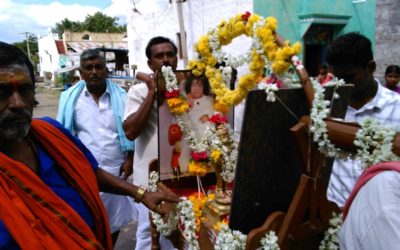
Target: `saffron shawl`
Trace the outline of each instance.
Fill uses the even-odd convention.
[[[364,171],[358,179],[354,187],[347,200],[343,210],[343,220],[347,219],[346,218],[352,202],[361,188],[370,180],[376,175],[384,171],[393,170],[391,171],[396,171],[400,173],[400,162],[384,162],[370,167]]]
[[[59,171],[70,184],[78,191],[88,207],[96,223],[94,231],[90,228],[75,210],[59,197],[29,168],[23,164],[8,157],[0,152],[0,205],[0,217],[7,229],[19,246],[24,249],[112,249],[107,216],[99,195],[99,190],[95,174],[92,169],[89,162],[79,148],[60,131],[49,123],[41,120],[33,120],[31,131],[33,138],[41,144],[55,160],[60,167]]]

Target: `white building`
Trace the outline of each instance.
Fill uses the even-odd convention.
[[[38,39],[38,44],[40,63],[40,75],[45,77],[45,72],[51,72],[54,80],[54,73],[63,68],[67,68],[64,70],[75,69],[79,64],[79,57],[82,52],[87,49],[103,48],[108,49],[115,49],[123,57],[124,52],[126,58],[127,42],[127,33],[98,33],[85,31],[83,32],[71,32],[67,30],[63,33],[63,39],[60,39],[57,34],[49,34],[48,36]],[[111,61],[115,59],[116,53],[107,53],[106,58]]]
[[[165,0],[130,0],[130,6],[127,15],[127,27],[128,39],[129,59],[130,65],[137,65],[137,71],[151,72],[147,65],[147,59],[145,53],[145,48],[149,40],[155,36],[164,36],[169,38],[176,43],[179,49],[180,45],[178,37],[180,29],[178,19],[177,2],[181,0],[170,0],[172,4]],[[198,40],[200,36],[205,35],[210,28],[213,28],[224,19],[228,19],[239,13],[243,13],[247,11],[253,12],[253,0],[233,1],[197,0],[187,0],[181,3],[182,7],[184,23],[184,30],[186,31],[188,55],[189,61],[193,56],[193,44]],[[240,54],[245,53],[250,45],[250,39],[242,37],[234,40],[233,43],[225,48],[227,52]],[[183,61],[179,59],[178,69],[184,69]]]
[[[49,35],[38,39],[38,45],[40,65],[39,70],[41,76],[45,76],[45,72],[49,72],[53,74],[55,70],[61,68],[62,65],[67,66],[68,58],[64,45],[63,41],[59,39],[58,34],[49,34]]]

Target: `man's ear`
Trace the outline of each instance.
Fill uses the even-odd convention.
[[[372,60],[368,62],[367,67],[368,72],[372,74],[376,71],[376,62],[373,60]]]
[[[147,60],[147,63],[150,69],[154,72],[153,67],[151,61],[152,60]]]

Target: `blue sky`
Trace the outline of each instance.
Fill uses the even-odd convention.
[[[70,5],[75,3],[79,3],[83,5],[96,6],[103,9],[110,5],[113,2],[110,0],[87,0],[83,1],[71,0],[58,0],[58,2],[59,2],[66,5]],[[46,5],[51,3],[55,1],[53,0],[38,0],[34,1],[30,0],[15,0],[12,2],[27,4],[42,4]]]
[[[84,0],[86,1],[71,0],[0,0],[0,41],[11,43],[16,42],[23,41],[25,37],[20,33],[29,32],[35,36],[46,36],[51,28],[55,27],[55,24],[65,18],[75,21],[83,21],[87,15],[91,15],[98,11],[100,11],[110,16],[118,16],[122,22],[126,19],[125,13],[129,0]]]

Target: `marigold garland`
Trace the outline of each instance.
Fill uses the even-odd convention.
[[[201,37],[195,45],[195,50],[198,54],[199,58],[189,61],[188,68],[191,69],[193,74],[198,75],[205,73],[209,80],[212,89],[216,96],[216,102],[215,109],[225,114],[228,108],[241,102],[250,90],[254,88],[258,81],[262,76],[267,63],[271,63],[271,68],[275,73],[280,74],[287,70],[290,66],[290,58],[300,52],[300,43],[296,43],[291,47],[287,41],[282,48],[276,43],[275,34],[278,24],[277,19],[272,17],[264,18],[248,12],[244,14],[239,14],[227,21],[223,20],[217,27]],[[248,62],[250,72],[239,79],[238,86],[234,91],[230,90],[226,85],[229,83],[225,81],[222,75],[221,69],[216,69],[215,64],[225,62],[226,67],[238,67]],[[241,35],[245,35],[252,38],[253,42],[251,47],[247,54],[234,58],[221,50],[221,46],[231,43],[233,39]]]
[[[207,164],[205,162],[201,161],[197,161],[191,160],[188,165],[188,172],[192,175],[197,175],[201,177],[204,176],[207,172],[209,168]]]

